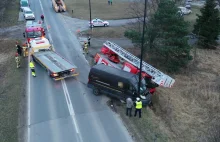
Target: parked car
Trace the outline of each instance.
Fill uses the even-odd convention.
[[[32,10],[30,8],[26,7],[23,8],[23,13],[25,20],[35,20],[35,16],[33,11],[32,13]]]
[[[98,18],[94,19],[90,22],[89,21],[89,26],[96,27],[101,26],[105,26],[103,27],[109,26],[109,22],[108,21],[104,21],[100,19],[96,19]]]
[[[20,0],[20,9],[23,13],[23,8],[28,7],[29,7],[29,3],[28,0]]]
[[[144,79],[142,79],[140,89],[140,95],[138,95],[138,91],[139,75],[135,74],[119,69],[104,65],[105,64],[99,64],[92,67],[89,73],[88,82],[87,86],[93,89],[93,94],[96,95],[106,94],[107,95],[121,100],[124,101],[129,97],[133,99],[135,101],[136,97],[140,97],[144,106],[148,105],[151,103],[151,99],[152,95],[146,87],[146,83]]]
[[[189,14],[193,12],[191,10],[186,8],[187,7],[177,7],[179,8],[179,12],[180,10],[184,15],[188,15]]]

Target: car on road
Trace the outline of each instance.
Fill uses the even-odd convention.
[[[89,26],[94,27],[105,26],[103,27],[109,26],[109,22],[108,21],[104,21],[100,19],[96,19],[98,18],[94,19],[93,20],[89,22]]]
[[[29,1],[27,0],[20,0],[20,9],[22,12],[24,7],[25,8],[29,7]]]
[[[182,11],[180,12],[184,14],[182,15],[187,15],[193,12],[191,10],[186,8],[187,7],[178,7],[179,11]]]
[[[35,16],[33,11],[32,13],[32,10],[30,8],[26,7],[23,8],[23,13],[25,20],[35,20]]]

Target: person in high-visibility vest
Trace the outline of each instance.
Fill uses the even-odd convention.
[[[134,116],[136,117],[138,111],[139,113],[139,118],[141,118],[141,112],[142,106],[142,102],[139,97],[136,99],[135,106],[136,110],[135,111],[135,115]]]
[[[20,68],[20,58],[18,53],[15,54],[15,59],[17,66],[17,68]]]
[[[88,46],[87,42],[84,42],[84,46],[83,50],[84,50],[83,54],[86,54],[84,53],[88,54]]]
[[[30,61],[29,66],[31,70],[32,74],[32,76],[36,77],[35,69],[35,65],[34,65],[33,61]]]

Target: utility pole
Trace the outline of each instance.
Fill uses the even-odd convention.
[[[89,0],[89,4],[90,16],[90,21],[91,23],[91,0]],[[90,27],[92,31],[92,27],[90,23],[90,26]]]
[[[141,80],[142,78],[142,67],[143,53],[144,39],[145,32],[146,18],[146,14],[147,0],[145,0],[144,15],[143,29],[142,33],[143,31],[142,36],[141,47],[141,51],[140,66],[139,80],[138,89],[138,94],[140,95]]]

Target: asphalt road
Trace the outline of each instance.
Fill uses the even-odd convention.
[[[132,140],[123,124],[117,115],[109,109],[109,108],[106,104],[106,97],[102,96],[97,97],[92,94],[92,90],[86,87],[90,67],[82,53],[82,50],[76,36],[72,34],[68,28],[62,15],[53,11],[51,1],[47,0],[30,0],[31,8],[35,13],[36,18],[39,19],[42,13],[45,15],[46,23],[50,28],[47,32],[47,36],[51,37],[50,40],[58,53],[69,61],[77,66],[80,74],[78,77],[66,79],[62,81],[53,81],[42,67],[36,64],[36,78],[32,78],[29,71],[28,86],[28,122],[29,127],[27,131],[27,141],[30,142],[128,142]]]

